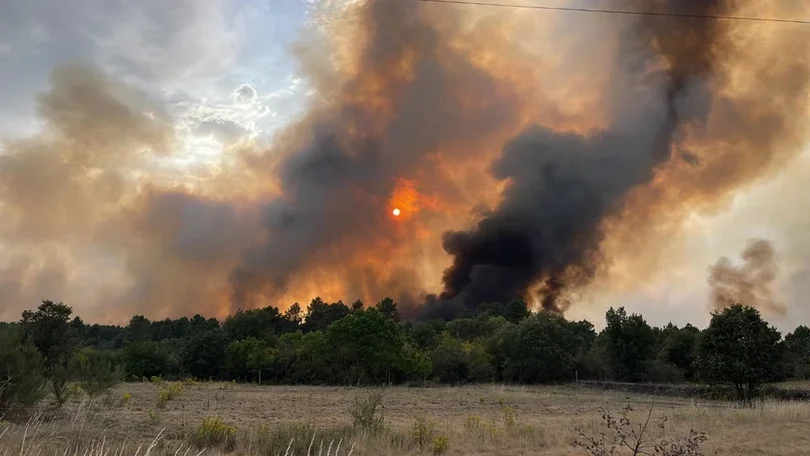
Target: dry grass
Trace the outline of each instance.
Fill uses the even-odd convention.
[[[434,454],[433,442],[447,440],[446,455],[575,455],[584,453],[571,446],[577,426],[588,429],[600,422],[600,407],[618,411],[629,403],[637,420],[646,414],[651,397],[564,387],[531,387],[487,386],[421,389],[397,387],[384,390],[385,431],[372,434],[352,429],[349,409],[358,395],[367,393],[365,389],[314,387],[282,387],[205,383],[185,384],[183,394],[166,403],[164,409],[156,409],[155,400],[161,385],[143,383],[120,385],[112,399],[130,397],[127,401],[72,402],[59,412],[41,410],[39,417],[27,423],[0,423],[0,455],[64,455],[109,456],[138,454],[195,456],[202,450],[191,443],[199,440],[200,426],[206,418],[216,417],[235,430],[235,442],[206,449],[205,455],[231,450],[234,455],[291,455],[316,454],[367,455]],[[708,433],[704,454],[731,455],[810,455],[810,435],[805,431],[810,423],[810,403],[764,402],[751,409],[722,403],[658,398],[654,415],[667,414],[667,436],[687,435],[691,428]]]

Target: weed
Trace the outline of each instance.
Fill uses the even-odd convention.
[[[439,435],[434,438],[432,442],[432,451],[434,455],[442,455],[448,450],[449,446],[449,441],[447,437]]]
[[[219,417],[209,417],[204,419],[197,431],[194,441],[195,445],[201,448],[211,448],[216,447],[221,448],[226,451],[232,451],[235,447],[236,441],[235,436],[236,432],[236,428],[226,423]]]
[[[125,392],[121,397],[119,403],[121,407],[128,405],[132,398],[132,394],[128,392]]]
[[[654,402],[650,408],[645,421],[637,426],[633,425],[628,415],[633,410],[629,405],[624,408],[622,414],[618,419],[607,410],[602,410],[601,430],[592,434],[587,434],[580,428],[576,428],[577,437],[572,445],[581,448],[588,454],[592,456],[608,456],[616,454],[619,449],[627,449],[631,455],[670,456],[703,456],[699,446],[708,439],[705,434],[691,429],[688,436],[675,439],[664,439],[666,418],[663,414],[657,427],[661,430],[661,437],[652,436],[652,431],[649,427],[654,407]]]
[[[420,449],[424,449],[432,440],[435,432],[435,422],[431,421],[421,417],[415,420],[412,429],[412,434],[414,442]]]
[[[163,382],[163,380],[161,376],[153,376],[149,379],[150,383],[157,385],[161,385]]]
[[[502,418],[506,429],[513,429],[516,424],[516,411],[511,407],[507,406],[502,408]]]
[[[349,411],[354,427],[361,430],[372,433],[379,432],[384,427],[384,417],[382,409],[383,393],[376,391],[366,394],[357,396]]]
[[[183,392],[183,388],[182,384],[178,383],[172,383],[167,386],[169,387],[159,390],[156,402],[156,406],[161,409],[165,407],[168,402],[180,396]]]
[[[162,390],[158,392],[158,393],[156,401],[156,407],[159,409],[163,409],[166,405],[170,399],[168,391],[164,390]]]
[[[172,400],[178,397],[183,393],[184,389],[182,384],[178,383],[173,383],[171,384],[170,384],[167,390],[169,398],[169,400]]]

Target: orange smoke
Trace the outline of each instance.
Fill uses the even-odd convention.
[[[388,206],[393,208],[393,215],[404,220],[416,216],[423,210],[438,211],[440,206],[436,198],[421,193],[417,190],[416,181],[403,178],[398,178],[393,191],[388,201]]]

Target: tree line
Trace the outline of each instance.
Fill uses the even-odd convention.
[[[810,378],[810,329],[802,325],[784,337],[753,308],[738,304],[712,314],[710,326],[702,330],[690,325],[652,327],[639,315],[612,308],[606,312],[604,329],[597,332],[589,321],[567,321],[563,316],[546,312],[531,312],[523,301],[485,304],[454,320],[401,321],[396,302],[387,298],[370,307],[358,301],[349,306],[341,302],[327,303],[316,297],[304,311],[297,303],[284,312],[272,306],[253,310],[240,310],[223,321],[198,316],[152,321],[138,314],[125,326],[86,324],[65,304],[44,300],[36,310],[24,311],[19,322],[0,324],[0,407],[35,401],[46,389],[58,403],[63,403],[73,384],[92,394],[121,379],[183,378],[281,384],[324,384],[341,385],[505,382],[531,384],[567,382],[574,379],[672,383],[691,382],[734,386],[741,398],[752,397],[762,384],[789,378]]]

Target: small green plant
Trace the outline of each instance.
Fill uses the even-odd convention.
[[[445,454],[449,447],[449,441],[447,437],[439,435],[434,438],[432,442],[432,451],[434,455],[440,455]]]
[[[471,415],[466,418],[464,426],[468,432],[475,433],[482,429],[484,421],[481,417]]]
[[[418,445],[420,449],[424,449],[433,439],[435,431],[435,422],[431,421],[421,417],[415,420],[412,429],[412,435],[414,442]]]
[[[208,417],[203,420],[196,434],[194,444],[201,448],[212,448],[217,447],[227,451],[231,451],[235,448],[236,439],[235,441],[236,428],[226,423],[219,417]]]
[[[172,400],[178,397],[183,393],[184,389],[182,384],[178,383],[169,384],[167,391],[169,400]]]
[[[384,425],[383,404],[383,393],[376,391],[363,395],[357,396],[349,411],[354,427],[361,430],[374,433],[382,430]]]
[[[158,393],[157,399],[156,403],[157,407],[161,409],[165,407],[168,402],[175,399],[180,396],[183,392],[183,388],[182,384],[178,383],[171,383],[165,388],[161,389]]]
[[[182,380],[182,382],[184,385],[189,386],[195,385],[197,382],[197,380],[193,378],[189,377],[186,378]]]
[[[161,376],[152,376],[149,380],[151,384],[159,385],[163,383],[163,380]]]
[[[125,392],[121,397],[119,403],[121,407],[128,405],[132,398],[132,394],[128,392]]]
[[[167,390],[162,390],[158,392],[158,393],[156,401],[156,407],[159,409],[163,409],[166,405],[170,399],[169,394]]]
[[[502,408],[502,416],[505,428],[508,429],[513,429],[516,424],[516,411],[511,407],[507,406]]]
[[[154,424],[158,422],[160,418],[158,412],[152,409],[149,409],[147,413],[150,423]]]

